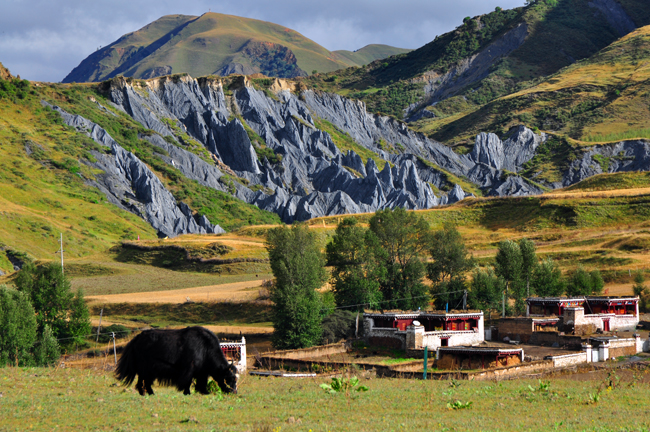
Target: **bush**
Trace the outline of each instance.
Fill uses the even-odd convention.
[[[30,365],[33,363],[31,350],[36,340],[37,334],[37,324],[35,311],[27,295],[18,291],[10,289],[3,285],[0,288],[0,366],[4,366],[8,364],[20,366]]]
[[[335,310],[334,312],[324,318],[322,323],[323,333],[323,344],[334,343],[342,339],[352,338],[355,335],[356,313],[345,310]],[[361,321],[363,317],[359,317]],[[360,323],[360,327],[362,326],[362,322]]]

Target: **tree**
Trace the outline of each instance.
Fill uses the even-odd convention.
[[[375,255],[383,257],[380,264],[384,267],[386,276],[381,282],[380,288],[385,302],[391,300],[386,306],[403,309],[415,309],[426,304],[428,300],[427,289],[423,282],[425,271],[424,258],[430,243],[430,231],[428,223],[414,212],[408,212],[402,208],[378,210],[369,221],[370,229],[376,236],[378,240],[378,244],[384,251]]]
[[[489,266],[486,270],[481,269],[477,266],[473,271],[470,294],[468,297],[468,302],[471,308],[485,310],[500,309],[502,301],[502,294],[505,289],[505,280],[497,277],[493,269]]]
[[[595,270],[588,272],[581,267],[579,267],[570,277],[567,287],[567,295],[572,296],[584,296],[598,294],[602,293],[604,282],[599,271]]]
[[[355,218],[345,218],[337,227],[336,232],[326,249],[328,265],[333,267],[332,272],[332,285],[337,306],[354,306],[358,310],[362,310],[366,307],[372,309],[378,307],[382,299],[382,294],[380,290],[380,283],[385,277],[385,269],[378,261],[384,254],[374,233],[359,226]]]
[[[645,278],[643,272],[640,270],[635,273],[634,281],[633,290],[635,296],[639,297],[639,306],[641,310],[645,311],[647,307],[648,296],[646,291],[645,282]]]
[[[76,343],[81,344],[85,343],[82,338],[82,337],[91,333],[92,328],[90,322],[90,316],[89,311],[85,303],[82,291],[79,289],[72,300],[69,311],[68,330],[70,337],[74,338]]]
[[[473,265],[473,261],[458,230],[451,223],[445,223],[443,229],[432,234],[431,239],[431,245],[429,250],[432,261],[427,266],[428,277],[432,282],[431,292],[440,307],[448,303],[457,303],[463,295],[461,291],[465,290],[465,273],[470,270]]]
[[[43,333],[45,326],[49,326],[55,338],[69,338],[72,343],[76,339],[78,343],[80,338],[90,333],[90,322],[87,307],[83,301],[83,296],[74,296],[71,291],[70,282],[64,275],[60,267],[54,263],[37,267],[30,263],[23,267],[16,280],[18,290],[28,295],[36,312],[39,332]]]
[[[534,271],[538,264],[534,242],[526,238],[521,238],[518,243],[522,258],[522,277],[525,281],[526,285],[526,297],[530,297],[530,280]]]
[[[544,297],[557,297],[563,295],[566,289],[566,284],[559,266],[551,259],[549,258],[542,261],[534,270],[531,280],[532,290],[537,296]]]
[[[519,244],[510,240],[499,242],[495,263],[495,273],[506,281],[506,298],[510,298],[510,293],[514,294],[516,308],[520,314],[523,309],[523,302],[521,290],[521,284],[523,260]]]
[[[276,281],[270,291],[270,297],[274,304],[272,315],[274,330],[272,341],[274,346],[279,349],[288,349],[308,347],[320,343],[322,332],[321,324],[322,320],[320,295],[316,290],[326,282],[327,278],[321,246],[316,234],[303,224],[295,224],[291,229],[284,226],[270,230],[267,236],[266,247],[269,253],[270,265]]]
[[[46,325],[34,349],[34,358],[37,365],[42,366],[49,366],[57,362],[60,356],[60,350],[59,345],[50,327]]]
[[[8,364],[20,366],[31,365],[32,361],[31,350],[36,340],[37,334],[37,323],[35,311],[29,300],[29,297],[25,294],[2,285],[0,288],[0,367]]]

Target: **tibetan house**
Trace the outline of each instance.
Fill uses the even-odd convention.
[[[384,346],[400,349],[421,349],[426,346],[433,350],[441,346],[475,345],[484,341],[484,324],[482,311],[416,311],[412,312],[399,311],[379,313],[369,312],[364,313],[364,332],[366,341],[371,345]]]

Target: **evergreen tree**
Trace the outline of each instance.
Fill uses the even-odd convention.
[[[290,228],[283,226],[270,230],[267,236],[266,246],[269,254],[270,265],[276,281],[270,291],[270,297],[274,304],[272,318],[274,330],[272,341],[275,348],[282,349],[304,348],[320,343],[322,334],[321,297],[316,290],[326,282],[327,278],[321,246],[316,234],[303,224],[297,224]]]
[[[386,276],[382,281],[380,287],[385,302],[389,300],[394,300],[388,303],[384,303],[384,307],[391,307],[403,309],[416,309],[426,304],[428,300],[427,289],[423,282],[425,271],[424,259],[430,244],[430,229],[428,223],[414,212],[408,212],[402,208],[378,210],[369,221],[370,229],[377,237],[379,246],[383,249],[383,258],[380,265],[384,267]]]
[[[557,297],[563,295],[566,290],[566,284],[558,265],[551,259],[549,258],[544,260],[534,269],[531,281],[531,287],[535,295],[542,297]]]
[[[427,266],[428,277],[432,282],[431,293],[439,308],[443,308],[447,304],[457,305],[463,298],[465,287],[465,275],[473,265],[473,261],[458,230],[451,224],[445,223],[443,229],[432,234],[431,239],[431,244],[429,252],[432,260]]]
[[[90,333],[90,326],[89,313],[80,292],[76,298],[71,291],[70,282],[64,275],[59,265],[54,263],[37,267],[32,264],[28,264],[19,272],[16,282],[18,290],[28,295],[35,310],[38,324],[39,333],[43,333],[45,326],[49,326],[55,338],[69,338],[71,344],[76,338],[78,344],[81,337]]]
[[[31,351],[37,336],[37,324],[36,315],[27,295],[2,285],[0,288],[0,366],[11,365],[25,366],[33,363]]]
[[[67,334],[74,339],[77,344],[84,344],[83,336],[90,334],[92,329],[90,322],[90,314],[87,305],[86,305],[82,291],[79,289],[73,298],[70,307],[69,319],[68,324]]]
[[[60,356],[60,350],[58,342],[56,340],[50,327],[46,325],[34,349],[34,357],[35,361],[38,366],[49,366],[56,363]]]
[[[385,277],[385,269],[378,260],[384,255],[384,251],[379,246],[378,240],[374,233],[359,226],[355,218],[345,218],[337,227],[336,232],[331,241],[326,248],[328,265],[332,267],[332,284],[337,306],[346,306],[359,305],[354,308],[361,311],[365,308],[376,309],[383,298],[380,289],[380,283]]]

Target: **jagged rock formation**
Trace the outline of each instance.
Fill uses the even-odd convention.
[[[475,184],[485,195],[518,196],[542,193],[545,187],[554,188],[562,184],[541,185],[518,174],[548,137],[521,126],[514,128],[505,141],[493,134],[479,133],[472,152],[461,156],[447,147],[411,130],[402,122],[368,113],[363,103],[335,95],[299,89],[286,82],[274,82],[275,94],[254,89],[243,76],[239,85],[225,93],[219,80],[163,77],[142,83],[131,83],[121,77],[105,86],[108,97],[116,106],[154,132],[140,137],[165,151],[164,161],[180,170],[185,176],[206,186],[230,193],[246,202],[277,214],[286,222],[306,220],[318,216],[370,212],[386,208],[424,209],[456,202],[472,195],[451,179],[456,176]],[[116,204],[144,217],[165,236],[186,232],[217,232],[220,228],[211,226],[208,220],[195,220],[187,206],[178,204],[153,174],[133,155],[126,152],[99,126],[81,117],[68,114],[59,110],[65,121],[112,150],[111,155],[97,154],[93,165],[104,171],[95,184]],[[569,185],[601,172],[650,168],[650,145],[643,140],[590,148],[565,172],[563,184]],[[341,151],[331,136],[315,126],[324,119],[349,136],[364,149],[364,158],[352,150]],[[213,164],[173,144],[178,133],[191,135],[212,153]]]
[[[319,95],[309,91],[303,92],[300,98],[288,90],[279,90],[276,100],[247,85],[246,81],[227,98],[219,81],[185,77],[176,80],[165,78],[147,82],[147,91],[138,91],[124,79],[114,80],[109,91],[110,99],[140,123],[162,135],[170,135],[173,131],[165,124],[171,121],[202,143],[243,181],[230,184],[236,196],[263,209],[275,212],[288,222],[326,215],[366,212],[399,206],[416,209],[454,202],[469,195],[459,187],[447,196],[436,197],[432,188],[445,185],[444,173],[421,162],[413,154],[440,161],[440,165],[462,175],[474,164],[459,157],[448,148],[411,132],[405,125],[388,118],[369,115],[363,106],[335,95]],[[329,120],[364,146],[377,152],[378,158],[389,162],[380,171],[372,158],[364,162],[353,150],[342,154],[328,134],[316,128],[312,114]],[[254,146],[264,145],[283,159],[274,165],[265,159],[259,160]],[[399,143],[405,151],[392,154],[379,148],[380,140]],[[163,139],[154,139],[152,143],[162,145]],[[250,138],[260,141],[254,145]]]
[[[648,171],[650,168],[650,142],[643,140],[637,140],[633,141],[626,141],[609,145],[603,145],[595,146],[584,152],[581,157],[573,161],[563,177],[563,186],[568,186],[583,180],[594,175],[605,173],[610,173],[630,171]]]
[[[78,115],[71,115],[58,107],[43,103],[56,111],[62,116],[65,123],[90,137],[98,143],[111,149],[110,154],[92,151],[96,161],[86,163],[103,171],[93,180],[89,180],[89,183],[101,190],[110,202],[147,220],[161,237],[172,237],[180,234],[201,233],[221,233],[226,232],[217,225],[212,225],[205,216],[195,217],[189,207],[184,203],[178,203],[154,173],[138,158],[132,153],[125,150],[100,126]],[[200,175],[201,164],[188,155],[184,155],[198,169],[192,169],[193,175]],[[217,175],[204,168],[205,180],[217,184],[211,178]],[[184,161],[180,156],[182,149],[174,149],[174,157]],[[162,146],[165,141],[157,142]]]

